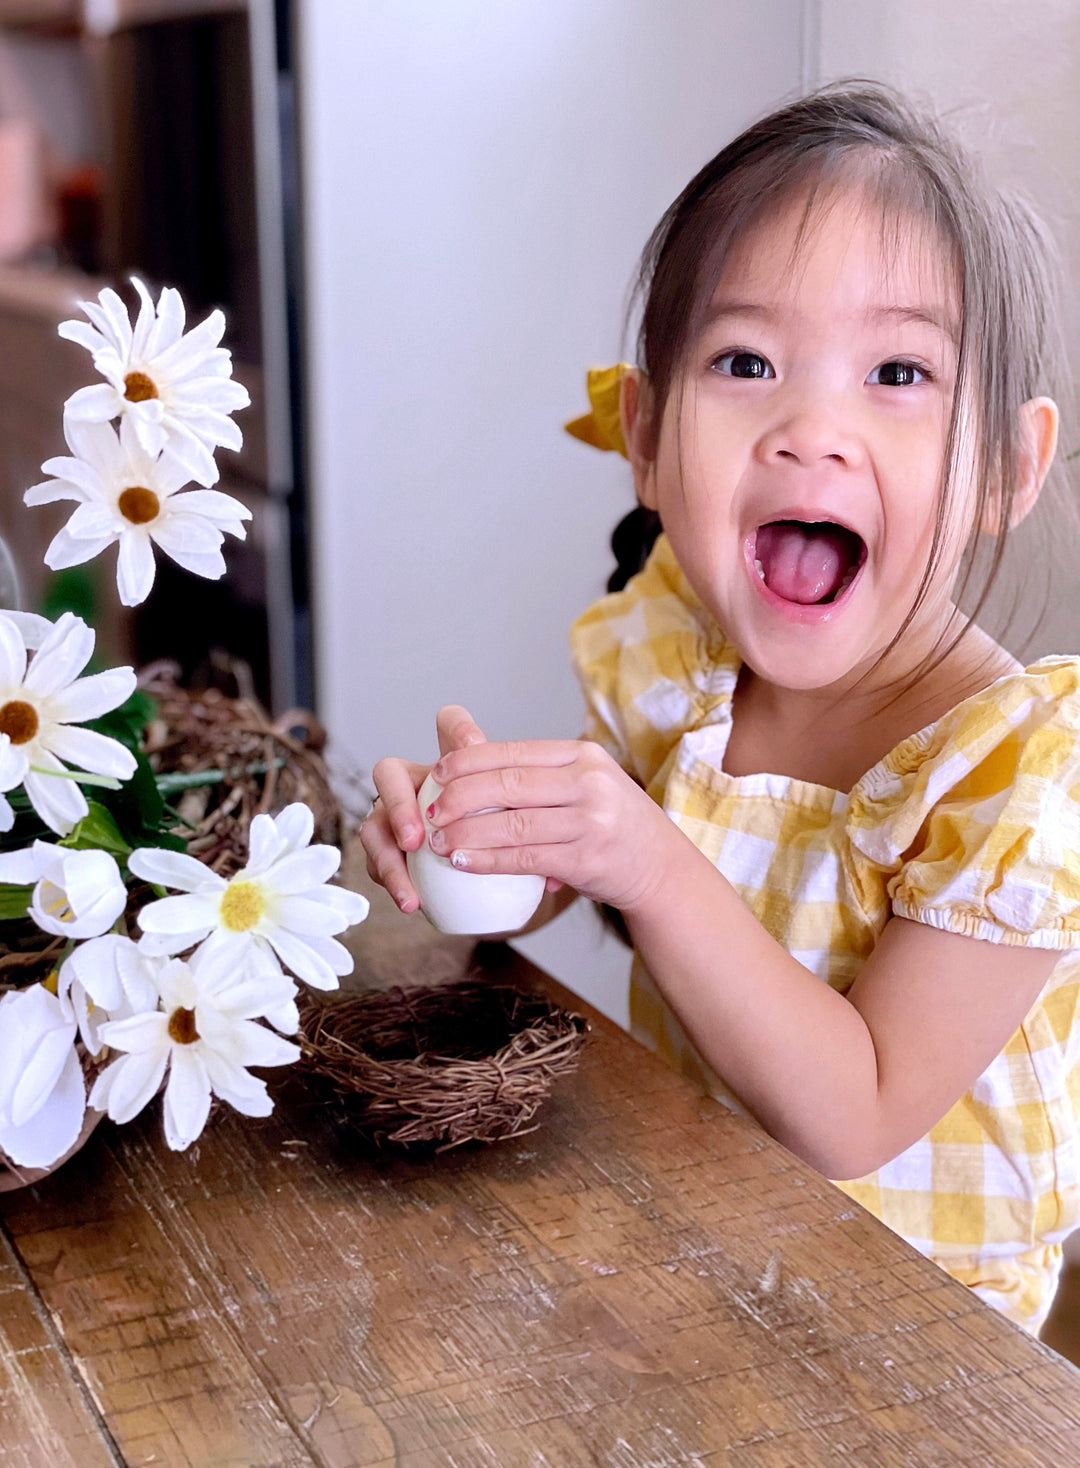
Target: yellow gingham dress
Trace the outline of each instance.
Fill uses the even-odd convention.
[[[764,927],[806,968],[845,993],[892,914],[989,941],[1063,950],[1035,1006],[1000,1055],[925,1138],[867,1177],[837,1185],[955,1277],[1030,1331],[1037,1329],[1050,1305],[1060,1266],[1061,1242],[1080,1220],[1080,1023],[1080,894],[1080,658],[1047,658],[1001,679],[895,747],[846,793],[772,773],[732,776],[722,769],[740,660],[687,583],[667,541],[661,536],[645,568],[624,590],[601,599],[574,624],[571,648],[588,704],[587,736],[607,749],[725,875]],[[734,1099],[692,1045],[637,958],[631,978],[631,1017],[634,1034],[729,1105]]]

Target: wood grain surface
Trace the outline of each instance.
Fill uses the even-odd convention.
[[[279,1089],[276,1114],[255,1123],[224,1109],[188,1154],[167,1151],[156,1108],[124,1128],[102,1125],[82,1153],[42,1185],[0,1198],[0,1422],[1,1468],[95,1468],[108,1464],[349,1468],[729,1465],[733,1468],[1080,1465],[1080,1374],[999,1317],[765,1135],[696,1092],[607,1022],[595,1016],[579,1073],[560,1085],[532,1134],[496,1145],[410,1159],[364,1154],[296,1077]],[[499,980],[545,983],[525,961],[511,957]]]

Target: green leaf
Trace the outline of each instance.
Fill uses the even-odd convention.
[[[28,913],[33,887],[0,883],[0,921],[22,918]]]
[[[60,846],[76,849],[102,849],[117,857],[121,862],[125,861],[132,849],[122,835],[113,816],[108,809],[97,801],[89,801],[89,814],[78,822],[71,832],[59,841]]]

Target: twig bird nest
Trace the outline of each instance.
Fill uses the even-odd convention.
[[[587,1028],[586,1020],[539,995],[467,980],[454,984],[402,987],[364,993],[332,1004],[309,1001],[301,1016],[302,1062],[334,1091],[354,1128],[377,1144],[435,1144],[440,1151],[471,1141],[491,1142],[523,1133],[557,1078],[575,1070]]]
[[[342,806],[332,788],[323,756],[327,735],[312,712],[298,708],[272,720],[254,697],[229,697],[215,686],[195,692],[178,686],[176,666],[164,660],[145,669],[138,682],[156,700],[157,714],[148,726],[143,748],[156,774],[174,777],[173,803],[185,821],[189,852],[228,879],[246,864],[251,820],[258,813],[276,814],[293,801],[304,801],[315,815],[315,841],[340,846],[345,833]],[[198,777],[220,771],[220,779],[207,784]]]

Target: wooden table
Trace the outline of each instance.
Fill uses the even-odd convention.
[[[125,1128],[103,1124],[82,1153],[42,1185],[0,1198],[0,1466],[11,1468],[103,1468],[120,1465],[456,1468],[705,1465],[760,1468],[961,1464],[989,1468],[1080,1466],[1080,1378],[1073,1367],[996,1315],[757,1129],[708,1100],[596,1014],[579,1073],[560,1085],[533,1134],[495,1146],[410,1161],[359,1155],[294,1081],[283,1089],[274,1116],[255,1123],[226,1110],[187,1155],[165,1149],[157,1107]],[[502,980],[556,987],[500,947]],[[432,952],[457,962],[463,951],[452,944],[431,948],[421,968],[430,975]]]

